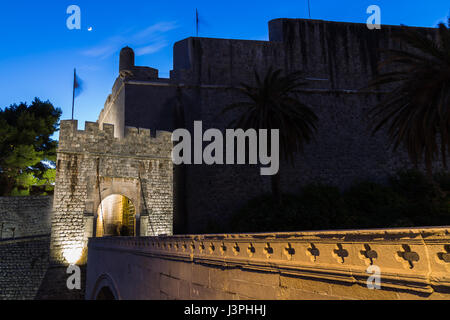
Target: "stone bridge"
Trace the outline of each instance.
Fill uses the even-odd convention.
[[[91,238],[89,242],[86,299],[199,299],[203,300],[242,299],[421,299],[450,299],[450,227],[437,228],[333,231],[287,233],[208,235],[125,238]],[[367,282],[376,278],[379,271],[380,287],[376,287],[377,281],[370,281],[373,289],[368,288]]]

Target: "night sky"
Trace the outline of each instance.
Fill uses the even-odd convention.
[[[63,110],[62,120],[70,118],[71,114],[73,68],[77,68],[78,74],[84,82],[84,90],[77,100],[75,118],[79,119],[81,129],[86,121],[96,121],[99,113],[118,73],[118,54],[122,46],[129,45],[136,51],[136,65],[149,66],[159,69],[161,77],[168,77],[172,66],[172,46],[177,41],[195,35],[195,7],[200,12],[200,37],[208,37],[263,40],[268,40],[267,21],[277,18],[308,18],[307,0],[247,1],[141,1],[137,0],[117,1],[3,1],[0,7],[0,107],[6,107],[13,103],[30,102],[35,97],[50,101]],[[450,9],[449,0],[410,1],[402,0],[311,0],[311,15],[313,19],[354,22],[365,22],[369,16],[366,12],[367,6],[375,4],[381,6],[382,24],[420,26],[431,27],[446,19]],[[67,6],[77,4],[81,9],[81,30],[70,30],[66,28]]]

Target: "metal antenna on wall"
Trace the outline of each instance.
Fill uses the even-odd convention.
[[[74,69],[74,77],[73,88],[73,92],[72,109],[72,120],[74,120],[74,106],[75,96],[75,92],[77,84],[76,77],[76,69]]]
[[[198,38],[199,30],[199,17],[197,7],[196,9],[196,35]]]
[[[311,13],[310,4],[310,0],[308,0],[308,5],[309,19],[311,19]]]

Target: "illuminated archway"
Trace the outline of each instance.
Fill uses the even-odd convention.
[[[128,236],[132,237],[136,235],[136,209],[130,199],[122,195],[110,195],[102,201],[98,208],[97,212],[96,235],[97,237],[112,236]]]

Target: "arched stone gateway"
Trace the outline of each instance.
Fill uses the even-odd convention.
[[[122,223],[128,224],[132,236],[155,236],[163,234],[172,235],[173,221],[173,170],[171,158],[171,134],[167,132],[157,132],[155,137],[151,137],[150,130],[126,127],[123,138],[114,138],[114,125],[104,124],[101,130],[98,123],[87,122],[83,131],[77,129],[78,121],[61,121],[61,126],[57,162],[57,168],[52,225],[51,254],[54,262],[66,264],[81,263],[85,262],[87,241],[89,237],[117,235],[103,223],[103,218]],[[122,216],[102,216],[103,205],[119,206],[120,201]],[[124,215],[123,210],[127,205],[132,214]]]
[[[103,200],[98,208],[97,213],[96,225],[95,229],[96,237],[115,236],[126,236],[133,237],[137,234],[136,229],[136,212],[135,207],[130,199],[122,195],[113,194]]]

